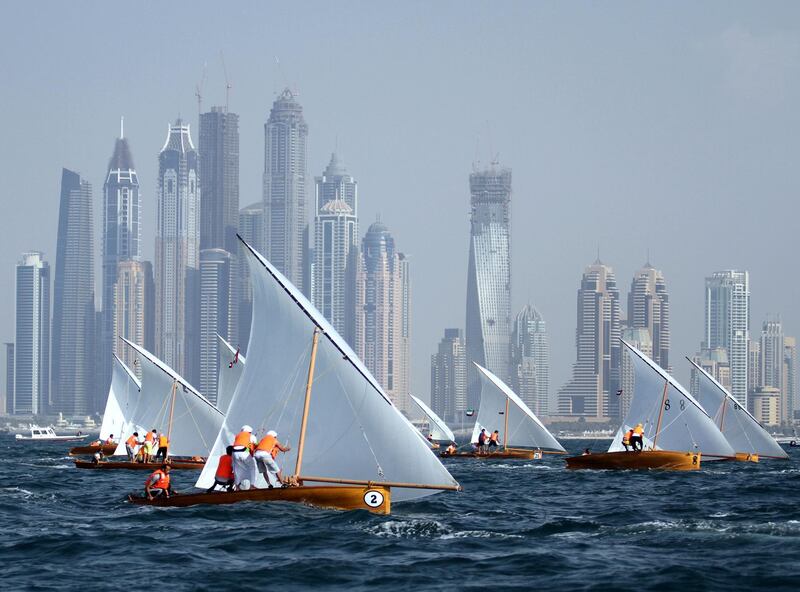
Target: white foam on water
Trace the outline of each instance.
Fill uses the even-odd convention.
[[[366,531],[377,536],[387,538],[422,538],[446,540],[464,538],[523,538],[519,535],[510,535],[491,531],[471,530],[455,531],[438,520],[409,519],[411,520],[389,520],[367,528]]]
[[[5,488],[0,488],[0,492],[10,492],[12,495],[21,493],[26,500],[34,495],[31,491],[18,487],[3,487]]]

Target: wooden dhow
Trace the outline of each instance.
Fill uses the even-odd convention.
[[[112,470],[116,469],[140,471],[154,471],[160,468],[164,463],[163,461],[146,463],[140,462],[116,461],[105,461],[95,462],[75,459],[75,465],[77,468],[94,470]],[[205,460],[179,459],[170,458],[167,462],[173,470],[201,470],[205,464]]]
[[[421,400],[413,395],[409,395],[412,400],[419,408],[423,413],[428,422],[428,435],[435,445],[430,445],[434,450],[439,448],[438,442],[446,442],[450,443],[455,441],[455,436],[452,431],[440,417],[427,405]]]
[[[121,430],[121,440],[115,454],[125,454],[125,440],[136,431],[142,439],[152,428],[166,434],[169,443],[167,460],[177,457],[173,468],[197,468],[203,461],[185,461],[194,458],[206,458],[224,417],[223,413],[211,403],[188,382],[167,365],[145,349],[130,341],[123,339],[125,343],[136,351],[138,362],[142,371],[142,381],[135,405],[124,414],[125,420]],[[163,461],[153,459],[150,463],[123,461],[102,461],[98,463],[76,461],[76,468],[91,469],[147,470],[151,464],[157,469]]]
[[[697,399],[713,417],[714,422],[735,451],[735,460],[743,462],[759,462],[759,458],[787,460],[788,455],[776,440],[771,436],[751,413],[742,405],[713,377],[703,368],[687,357],[697,373],[698,390],[695,394]]]
[[[673,378],[648,357],[625,341],[621,340],[628,349],[635,375],[635,389],[631,399],[629,409],[607,452],[570,457],[565,460],[569,469],[635,469],[696,470],[700,468],[701,460],[710,457],[720,459],[730,459],[734,457],[734,451],[701,405]],[[643,424],[643,451],[626,451],[622,442],[623,434],[638,424]]]
[[[471,445],[477,446],[479,434],[483,428],[489,436],[496,429],[499,434],[500,445],[483,450],[474,449],[465,451],[460,450],[455,454],[441,453],[442,458],[474,458],[490,460],[518,459],[525,460],[542,459],[544,454],[565,454],[566,450],[546,428],[534,413],[510,387],[489,370],[475,363],[481,379],[481,399],[471,439]]]
[[[249,266],[254,300],[248,359],[207,463],[194,487],[205,490],[213,485],[218,461],[242,425],[250,424],[259,436],[275,429],[281,441],[291,443],[291,450],[277,461],[292,468],[291,487],[269,488],[261,475],[255,476],[254,489],[214,493],[186,493],[148,500],[134,495],[129,499],[134,504],[180,507],[197,504],[228,504],[243,501],[283,501],[344,510],[360,509],[388,515],[393,503],[414,499],[443,490],[461,489],[414,427],[396,407],[348,345],[314,307],[275,267],[240,237]]]

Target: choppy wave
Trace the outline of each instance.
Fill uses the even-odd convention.
[[[144,584],[143,574],[162,573],[169,590],[225,590],[240,585],[248,589],[333,589],[385,591],[414,586],[429,591],[494,589],[643,590],[747,589],[796,590],[800,571],[800,510],[797,503],[800,451],[792,450],[788,462],[721,463],[694,474],[565,470],[562,457],[540,461],[451,461],[447,466],[465,489],[460,493],[444,493],[411,502],[393,504],[392,516],[321,510],[298,505],[245,503],[239,505],[166,509],[135,507],[124,502],[127,493],[140,489],[146,476],[138,472],[79,471],[59,447],[22,445],[0,437],[0,464],[5,484],[0,487],[0,558],[0,576],[4,589],[89,590],[104,588],[140,589]],[[195,474],[174,472],[178,488],[191,488]],[[574,440],[569,447],[581,451],[586,444]],[[31,570],[32,557],[44,558]]]

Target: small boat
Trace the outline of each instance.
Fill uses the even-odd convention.
[[[52,426],[44,427],[32,424],[29,428],[30,434],[28,437],[21,434],[16,434],[15,439],[18,441],[37,441],[41,442],[46,441],[59,441],[63,442],[78,441],[82,440],[88,437],[88,434],[78,436],[76,435],[57,435]]]
[[[163,461],[143,463],[139,462],[117,461],[102,461],[96,462],[76,459],[75,464],[76,468],[96,470],[106,470],[117,469],[146,471],[144,470],[154,471],[162,466]],[[173,470],[181,469],[196,470],[201,470],[206,462],[202,459],[185,459],[169,458],[167,462]]]
[[[426,439],[430,447],[435,450],[440,448],[438,442],[446,441],[449,442],[455,442],[455,436],[452,431],[446,424],[431,408],[418,398],[413,395],[409,395],[412,400],[416,403],[428,420],[428,437],[431,440]]]
[[[734,398],[722,385],[700,366],[687,357],[688,361],[693,365],[697,372],[699,389],[695,396],[704,408],[715,413],[713,417],[715,423],[736,452],[734,460],[746,462],[759,462],[759,458],[787,460],[788,455],[779,444],[764,428],[753,415]]]
[[[112,456],[117,449],[118,445],[115,441],[114,443],[92,444],[74,447],[69,450],[69,456],[90,456],[95,454],[96,452],[101,451],[104,456]]]
[[[478,450],[460,451],[454,454],[443,453],[439,456],[450,458],[515,459],[537,460],[543,458],[543,454],[563,454],[567,452],[519,396],[504,382],[489,370],[476,363],[481,381],[481,400],[471,440],[472,445],[477,446],[479,434],[483,428],[490,434],[496,429],[500,435],[501,445],[484,451]]]
[[[648,357],[625,341],[621,340],[628,350],[633,364],[635,379],[635,386],[629,410],[607,452],[570,457],[566,459],[568,469],[635,469],[698,470],[703,459],[734,459],[735,452],[703,407],[673,378]],[[643,451],[625,451],[621,436],[638,423],[643,425]]]
[[[418,498],[444,490],[461,489],[408,419],[398,409],[342,337],[285,276],[240,237],[249,267],[253,294],[253,312],[248,357],[207,462],[194,487],[203,491],[149,499],[133,495],[129,499],[133,504],[178,507],[200,504],[228,504],[242,501],[291,502],[342,510],[360,509],[388,515],[393,503]],[[277,459],[292,486],[269,489],[267,481],[253,470],[253,480],[240,491],[205,493],[213,484],[218,461],[243,425],[254,426],[254,435],[274,430],[282,441],[290,444],[290,450]]]
[[[137,352],[142,373],[142,379],[135,400],[122,411],[123,422],[120,432],[120,442],[115,454],[125,454],[125,440],[136,431],[142,437],[153,428],[166,435],[169,441],[169,459],[176,458],[172,468],[199,468],[204,461],[187,461],[182,459],[206,458],[212,442],[221,425],[224,415],[190,384],[167,365],[142,347],[123,338],[124,342]],[[107,469],[141,470],[159,468],[162,462],[141,463],[126,461],[108,461],[97,463],[76,460],[75,467],[85,469]]]

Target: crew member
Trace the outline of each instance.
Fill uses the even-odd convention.
[[[277,434],[274,430],[270,430],[259,442],[254,453],[254,457],[258,471],[264,476],[269,488],[273,488],[272,480],[269,475],[274,475],[277,479],[277,483],[281,484],[283,480],[281,471],[275,460],[279,452],[285,452],[290,450],[290,446],[281,444],[277,438]]]
[[[248,425],[244,425],[241,430],[236,436],[233,443],[233,455],[232,453],[234,476],[234,488],[238,490],[241,489],[249,489],[250,485],[254,483],[255,479],[255,462],[252,456],[252,452],[258,442],[252,433],[252,427]]]
[[[229,492],[233,490],[234,482],[234,475],[232,463],[232,459],[233,447],[229,445],[226,449],[226,454],[220,457],[216,471],[214,484],[207,490],[208,493],[213,492],[217,486],[225,487]]]
[[[623,433],[622,440],[622,444],[624,447],[626,452],[629,451],[629,447],[631,444],[631,438],[633,434],[633,429],[630,429]]]
[[[156,455],[156,459],[161,458],[166,461],[168,450],[169,440],[166,434],[162,433],[158,437],[158,450]]]
[[[162,496],[168,498],[174,491],[171,486],[170,477],[170,465],[165,463],[150,475],[145,483],[145,494],[150,501],[156,497]]]
[[[428,441],[432,449],[439,449],[440,447],[438,443],[434,441],[432,434],[429,433],[427,437],[427,441]]]
[[[632,430],[632,434],[630,438],[630,443],[634,451],[643,451],[643,434],[644,432],[642,423],[638,423]]]
[[[113,433],[112,435],[111,433],[108,438],[106,440],[104,444],[106,445],[110,445],[115,444],[114,437]]]
[[[147,433],[145,437],[143,448],[144,452],[143,457],[143,462],[147,463],[151,461],[153,454],[153,449],[157,434],[157,430],[153,429],[152,431]]]
[[[446,452],[447,455],[452,455],[456,454],[457,450],[457,448],[454,442],[451,442],[449,446],[447,447]]]
[[[136,449],[139,443],[138,440],[138,432],[134,432],[126,441],[126,452],[128,456],[129,461],[132,462],[134,461],[136,453]]]
[[[482,428],[480,433],[478,437],[478,451],[484,451],[487,441],[488,436],[487,436],[485,428]]]
[[[498,430],[494,430],[489,439],[488,446],[490,449],[493,448],[498,447],[499,443],[499,432]]]

